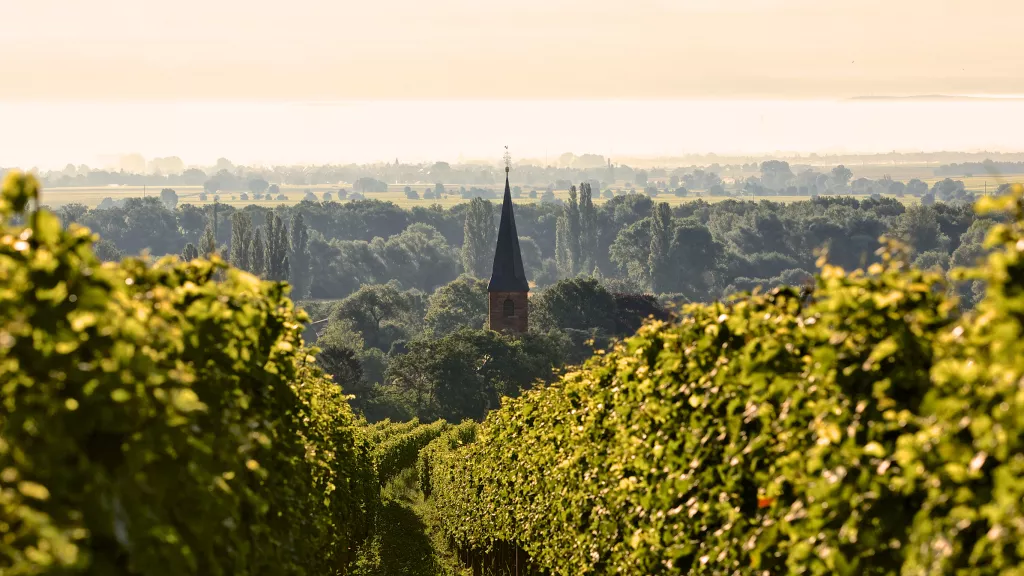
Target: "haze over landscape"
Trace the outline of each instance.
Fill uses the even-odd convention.
[[[1024,100],[918,101],[792,100],[524,101],[479,100],[475,101],[383,101],[332,103],[212,102],[0,102],[0,114],[8,128],[24,135],[18,139],[0,141],[2,164],[61,169],[66,163],[100,165],[100,156],[137,152],[148,158],[179,155],[186,163],[209,165],[222,156],[239,163],[292,164],[403,162],[478,160],[497,162],[506,144],[518,157],[550,162],[562,152],[603,154],[609,158],[713,153],[767,156],[782,153],[809,153],[917,151],[1021,151],[1019,134],[1024,133]]]
[[[506,143],[522,157],[538,158],[567,151],[610,155],[670,155],[686,152],[745,153],[920,150],[1019,150],[1015,135],[1024,131],[1023,83],[1024,55],[1017,43],[1024,5],[1007,0],[931,0],[814,2],[807,0],[648,0],[601,3],[573,0],[502,2],[435,1],[327,2],[300,0],[290,3],[188,0],[161,7],[124,0],[101,0],[85,3],[39,0],[4,7],[8,27],[0,38],[0,66],[5,70],[0,117],[27,137],[0,145],[0,164],[49,167],[96,162],[97,156],[135,152],[149,157],[175,155],[198,165],[222,156],[248,163],[304,163],[495,158]],[[905,97],[930,95],[996,97],[1000,100],[853,100],[859,97]]]

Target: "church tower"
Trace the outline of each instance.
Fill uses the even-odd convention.
[[[488,287],[489,298],[488,311],[488,326],[491,330],[524,333],[528,330],[529,303],[528,298],[529,287],[522,260],[513,211],[513,206],[509,183],[510,158],[506,149],[505,160],[506,181],[502,209],[491,278]]]

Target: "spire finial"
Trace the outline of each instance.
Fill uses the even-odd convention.
[[[511,158],[507,144],[505,147],[505,151],[503,159],[504,159],[505,167],[506,174],[508,174],[510,170],[511,164]]]

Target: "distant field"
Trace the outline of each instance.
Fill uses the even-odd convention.
[[[1024,174],[1008,174],[1010,175],[992,176],[950,177],[951,179],[963,181],[966,189],[977,194],[994,193],[997,188],[1002,184],[1007,183],[1024,183]],[[922,178],[922,180],[931,186],[932,184],[945,178],[932,177],[928,178]]]
[[[70,203],[81,203],[94,208],[105,198],[120,199],[148,195],[159,196],[160,187],[112,186],[85,188],[46,188],[43,192],[43,203],[54,207]],[[335,192],[339,187],[326,185],[309,186],[283,186],[281,190],[288,197],[288,201],[268,200],[253,201],[251,193],[248,200],[240,200],[240,192],[219,193],[220,203],[239,207],[252,204],[271,206],[296,204],[304,197],[306,190],[312,191],[318,198],[322,198],[324,192]],[[465,202],[457,192],[441,199],[408,199],[404,192],[405,184],[390,185],[388,192],[366,194],[367,198],[388,201],[405,208],[438,204],[449,207]],[[1024,182],[1024,174],[1012,174],[999,177],[979,176],[953,178],[963,180],[968,190],[977,193],[993,193],[1001,183]],[[199,186],[176,186],[179,203],[204,204],[198,199],[203,187]],[[698,191],[683,199],[667,193],[659,195],[656,200],[676,205],[695,200]],[[538,202],[542,189],[538,190],[538,199],[532,199],[527,196],[532,187],[522,186],[523,193],[516,203],[529,203]],[[806,200],[807,196],[756,197],[783,202]],[[926,177],[919,166],[917,176],[930,185],[942,178]],[[421,194],[429,187],[424,184],[409,184],[411,188]],[[555,196],[564,200],[568,198],[568,190],[556,190]],[[704,194],[704,200],[715,203],[727,197],[708,197]],[[906,203],[916,203],[916,198],[907,197],[902,200]],[[625,190],[626,186],[620,182],[614,188]],[[597,204],[605,202],[606,198],[594,198]],[[210,203],[214,200],[212,194],[205,203]],[[905,181],[910,178],[896,178]]]
[[[55,207],[71,203],[80,203],[94,208],[105,198],[120,199],[144,196],[143,187],[102,188],[48,188],[43,191],[43,204]],[[270,200],[253,200],[251,196],[247,201],[239,199],[240,193],[223,193],[219,195],[221,204],[241,207],[254,204],[271,207],[281,205],[295,205],[303,199],[307,188],[321,199],[324,192],[336,190],[326,186],[310,186],[306,187],[286,187],[281,190],[288,197],[288,201]],[[453,193],[442,199],[408,199],[404,192],[404,185],[391,187],[388,192],[365,194],[366,198],[391,202],[406,209],[417,206],[426,207],[437,204],[447,208],[468,201]],[[212,195],[204,202],[198,200],[202,187],[176,187],[180,204],[189,203],[199,205],[213,203]],[[696,200],[700,197],[693,194],[686,197],[678,197],[672,194],[660,194],[655,201],[677,205]],[[808,200],[807,196],[776,196],[772,197],[754,197],[755,200],[770,200],[778,202],[790,202]],[[540,190],[537,199],[528,198],[528,190],[515,203],[539,203]],[[702,200],[713,203],[729,199],[731,197],[710,197],[703,194]],[[568,200],[568,190],[558,190],[554,192],[556,198]],[[147,188],[146,195],[159,197],[159,189]],[[595,198],[595,204],[603,204],[607,198]],[[908,196],[903,202],[911,203],[917,200]],[[744,200],[753,199],[748,196]]]

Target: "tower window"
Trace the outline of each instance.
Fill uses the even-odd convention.
[[[503,304],[503,315],[506,317],[511,317],[515,316],[515,304],[510,298],[506,298]]]

